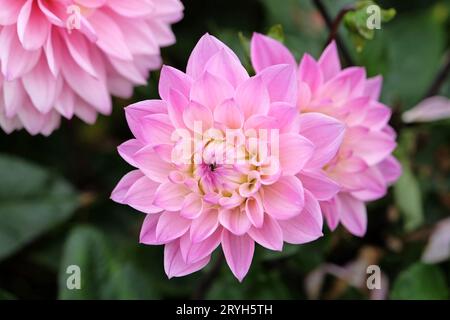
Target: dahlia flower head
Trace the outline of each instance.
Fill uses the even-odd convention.
[[[7,133],[24,128],[31,134],[41,134],[48,135],[59,126],[61,116],[70,120],[74,115],[88,123],[94,123],[98,113],[107,115],[112,111],[111,94],[123,98],[132,96],[133,85],[145,85],[149,70],[158,69],[161,64],[160,47],[169,45],[175,42],[175,38],[170,28],[171,24],[181,19],[183,7],[180,0],[0,0],[0,127]]]
[[[297,70],[297,82],[298,96],[295,107],[304,116],[319,113],[332,117],[345,125],[345,132],[342,143],[335,157],[322,168],[325,175],[339,185],[339,192],[330,199],[320,199],[320,206],[329,227],[334,230],[340,222],[354,235],[362,236],[366,233],[367,223],[366,202],[376,200],[384,196],[388,187],[398,179],[401,174],[401,166],[392,153],[396,146],[396,133],[388,123],[391,116],[391,109],[379,101],[382,84],[382,76],[367,78],[364,67],[349,67],[342,70],[335,42],[331,42],[317,61],[307,53],[302,57]],[[251,39],[251,59],[254,68],[258,74],[278,63],[296,66],[295,58],[282,43],[256,32]],[[304,178],[300,173],[305,188],[321,185],[321,178]],[[310,139],[310,135],[300,128],[300,134]],[[328,133],[324,131],[318,139],[320,142]]]
[[[333,199],[340,190],[339,184],[326,175],[323,168],[334,159],[344,137],[345,127],[341,121],[322,113],[311,112],[298,114],[298,69],[292,64],[275,64],[264,69],[254,76],[250,76],[231,49],[214,37],[207,34],[202,37],[193,50],[185,72],[163,65],[159,82],[160,100],[148,100],[126,107],[126,119],[134,137],[118,147],[119,154],[135,169],[121,179],[111,196],[114,201],[128,205],[146,214],[140,234],[140,242],[149,245],[164,245],[164,268],[169,278],[186,275],[201,269],[210,261],[211,255],[220,245],[229,268],[240,282],[247,273],[252,260],[256,243],[270,250],[282,251],[283,243],[300,244],[312,241],[322,236],[323,220],[319,202]]]

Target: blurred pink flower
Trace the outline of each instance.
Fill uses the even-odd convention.
[[[307,53],[302,58],[297,72],[298,80],[297,86],[298,90],[297,108],[305,116],[313,117],[317,113],[325,114],[341,121],[346,124],[346,133],[337,155],[322,167],[327,176],[340,184],[340,191],[332,200],[320,199],[320,195],[314,194],[321,201],[320,205],[330,228],[334,230],[340,221],[353,235],[361,236],[365,234],[367,225],[367,218],[365,202],[375,200],[384,196],[389,185],[396,181],[401,173],[401,165],[391,154],[395,147],[396,134],[388,124],[391,114],[390,108],[379,102],[379,98],[382,80],[380,76],[367,79],[365,69],[361,67],[350,67],[342,70],[335,43],[333,42],[325,49],[318,62]],[[296,66],[296,61],[287,48],[277,41],[261,34],[254,34],[251,44],[252,63],[257,73],[264,72],[273,65],[283,63]],[[303,173],[298,174],[305,187],[321,184],[321,179],[314,177],[303,178]],[[309,139],[308,126],[301,126],[299,132]],[[323,130],[320,141],[325,141],[330,138],[328,132]]]
[[[124,98],[131,97],[134,85],[145,85],[149,70],[158,69],[161,63],[160,47],[172,44],[176,41],[169,25],[181,19],[183,7],[179,0],[62,0],[55,1],[43,0],[0,0],[0,126],[7,133],[23,128],[33,135],[39,133],[48,135],[59,126],[61,116],[70,119],[75,115],[88,123],[95,122],[97,113],[107,114],[111,112],[111,94]]]
[[[165,270],[169,278],[188,274],[203,268],[209,261],[214,250],[221,244],[227,263],[240,282],[248,272],[253,256],[255,242],[268,249],[281,251],[284,243],[301,244],[315,240],[322,235],[322,218],[318,200],[328,200],[338,192],[338,186],[323,174],[321,168],[334,157],[344,135],[344,126],[338,121],[325,115],[314,113],[299,115],[295,106],[297,99],[297,76],[294,66],[285,64],[275,65],[250,78],[235,54],[225,45],[209,34],[200,39],[189,59],[186,73],[167,66],[162,68],[159,86],[160,100],[143,101],[125,108],[127,120],[134,137],[117,148],[122,157],[137,169],[124,176],[112,193],[112,200],[128,205],[147,214],[142,227],[140,242],[151,245],[165,244]],[[229,132],[233,132],[237,140],[227,141]],[[196,134],[202,137],[196,142],[191,140]],[[299,127],[304,128],[307,138],[299,132]],[[187,154],[180,151],[186,148],[186,142],[189,150]],[[317,183],[303,183],[303,177],[307,180]]]
[[[430,236],[429,241],[422,256],[422,261],[433,264],[442,262],[448,260],[450,257],[450,218],[445,218],[438,223]]]
[[[422,122],[428,122],[446,119],[450,118],[450,99],[446,97],[442,96],[434,96],[425,99],[418,104],[414,107],[407,111],[402,114],[402,119],[405,123]]]

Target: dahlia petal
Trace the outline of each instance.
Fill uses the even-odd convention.
[[[276,102],[271,104],[269,114],[270,117],[276,119],[277,123],[277,127],[280,131],[280,133],[291,132],[299,132],[299,127],[298,129],[299,124],[298,117],[297,118],[298,111],[296,108],[289,104],[282,102]]]
[[[14,0],[0,0],[0,6],[2,9],[0,12],[0,25],[4,26],[16,23],[19,13],[23,5],[24,4],[20,1]]]
[[[115,14],[114,18],[118,23],[122,29],[122,30],[126,30],[127,45],[131,53],[135,56],[139,55],[146,56],[160,56],[160,47],[161,43],[158,43],[157,38],[155,36],[151,27],[144,28],[141,26],[146,26],[145,22],[143,23],[142,19],[130,19],[127,17],[116,15]],[[170,26],[167,26],[169,29],[170,31]],[[161,61],[157,64],[160,65]]]
[[[0,52],[0,56],[2,72],[6,79],[7,80],[13,80],[18,78],[32,70],[39,60],[41,54],[41,50],[33,50],[35,51],[26,50],[22,47],[19,41],[14,26],[2,28],[0,38],[0,46],[2,49]]]
[[[323,75],[320,66],[309,54],[305,54],[302,59],[299,66],[299,80],[308,84],[311,91],[314,94],[319,88],[323,83]]]
[[[329,228],[333,231],[336,229],[339,223],[340,219],[340,211],[339,203],[336,199],[336,197],[326,201],[321,201],[320,204],[321,209],[324,216],[327,222]]]
[[[364,68],[360,67],[350,67],[345,69],[339,73],[333,78],[327,82],[321,87],[320,94],[331,99],[336,102],[340,102],[356,97],[361,96],[364,94],[366,79],[366,73]]]
[[[231,209],[224,209],[220,210],[218,218],[221,225],[232,233],[236,235],[242,235],[246,233],[251,227],[251,223],[244,211],[241,211],[239,207]]]
[[[169,279],[173,277],[179,277],[196,272],[203,268],[208,264],[210,260],[210,256],[191,264],[186,263],[183,258],[181,253],[179,241],[177,240],[165,245],[164,254],[164,268],[167,275]]]
[[[190,99],[213,110],[224,101],[232,98],[234,94],[234,90],[232,86],[225,80],[205,71],[201,77],[194,81],[190,93]]]
[[[244,130],[245,132],[252,131],[260,129],[270,129],[277,130],[278,122],[276,121],[278,120],[273,117],[261,115],[252,115],[245,121],[244,126]]]
[[[56,98],[54,104],[54,108],[63,116],[68,119],[70,119],[73,117],[75,106],[75,95],[73,91],[69,88],[64,83],[59,94]]]
[[[175,128],[184,128],[186,127],[184,123],[183,116],[184,111],[190,103],[187,97],[179,91],[171,88],[169,91],[168,97],[167,112],[172,123]]]
[[[318,170],[314,171],[307,171],[303,170],[298,176],[302,183],[305,189],[309,191],[316,199],[321,201],[328,200],[335,196],[339,192],[340,188],[338,184],[322,172]]]
[[[366,80],[364,94],[365,95],[369,96],[370,98],[374,100],[378,100],[380,97],[382,84],[383,80],[382,76],[376,76]]]
[[[314,144],[315,149],[310,161],[308,162],[307,166],[313,168],[322,167],[330,161],[336,154],[343,140],[345,132],[345,128],[343,124],[331,117],[317,113],[308,113],[300,115],[299,125],[300,127],[300,133]]]
[[[46,116],[35,109],[32,104],[28,97],[27,97],[24,102],[21,108],[17,111],[17,115],[25,128],[31,135],[37,135],[41,130],[45,124]]]
[[[252,64],[256,72],[259,72],[267,67],[274,65],[281,64],[289,64],[296,65],[295,59],[288,49],[282,44],[274,39],[259,33],[254,33],[251,40],[251,56]]]
[[[164,101],[158,100],[146,100],[131,105],[125,108],[126,117],[128,125],[133,134],[136,138],[145,142],[149,142],[147,134],[143,128],[142,122],[142,118],[148,115],[154,114],[165,113],[165,110],[167,110],[167,105]]]
[[[141,227],[140,236],[140,243],[150,245],[160,245],[165,243],[161,241],[157,241],[156,236],[156,230],[158,222],[159,219],[161,214],[147,214],[145,218]]]
[[[20,80],[14,80],[12,81],[5,81],[3,84],[3,95],[4,101],[5,115],[10,118],[14,116],[19,108],[21,107],[24,102],[26,93]]]
[[[249,236],[245,234],[240,236],[237,236],[228,231],[224,230],[222,234],[222,248],[228,265],[233,273],[237,279],[241,282],[247,273],[250,267],[254,252],[254,242]]]
[[[129,189],[136,181],[140,179],[143,175],[139,170],[135,170],[126,174],[119,182],[112,192],[111,197],[112,200],[116,202],[124,204],[125,202],[125,197]]]
[[[249,76],[246,70],[235,56],[231,54],[229,50],[222,49],[217,53],[211,57],[205,67],[206,71],[218,77],[220,77],[226,80],[235,88],[236,88],[243,82],[249,78]]]
[[[342,115],[337,116],[341,119],[344,118],[347,126],[354,126],[361,125],[366,117],[368,117],[368,107],[370,103],[370,97],[357,97],[359,98],[352,99],[346,102],[345,106],[342,107]]]
[[[201,125],[201,128],[205,131],[213,126],[213,116],[211,110],[203,105],[199,104],[195,102],[191,102],[188,106],[183,113],[183,120],[186,127],[192,130],[197,129],[196,125]]]
[[[268,92],[262,79],[258,77],[253,77],[240,84],[236,91],[235,100],[244,115],[245,118],[248,118],[253,115],[267,115],[270,107],[270,98]]]
[[[254,227],[259,228],[261,228],[263,224],[264,220],[264,208],[262,202],[262,200],[259,194],[256,194],[251,197],[247,198],[245,204],[245,211],[247,215],[248,218]]]
[[[151,114],[142,118],[141,121],[142,131],[145,132],[146,137],[145,140],[149,143],[153,145],[166,144],[173,144],[172,135],[175,129],[172,124],[168,115],[166,114]]]
[[[244,118],[240,110],[237,106],[234,100],[230,99],[225,101],[221,104],[216,107],[214,111],[214,121],[222,124],[226,126],[226,128],[233,129],[238,129],[242,127],[244,120]]]
[[[280,65],[276,65],[266,68],[257,75],[262,78],[267,88],[270,98],[270,102],[285,102],[294,106],[297,102],[297,92],[298,88],[297,81],[297,76],[295,66],[291,65],[282,64]]]
[[[152,146],[146,146],[138,151],[132,156],[132,160],[135,165],[147,176],[154,181],[162,183],[167,181],[167,178],[170,172],[174,169],[173,165],[162,160],[154,151]]]
[[[139,140],[135,139],[131,139],[123,143],[118,147],[118,151],[121,157],[126,161],[133,166],[137,167],[138,166],[133,157],[136,152],[143,148],[142,144]]]
[[[49,21],[56,26],[60,27],[64,27],[64,25],[63,21],[58,15],[57,8],[64,4],[54,3],[48,3],[47,1],[43,0],[39,0],[37,1],[39,8],[45,16],[48,21]]]
[[[445,218],[439,222],[433,231],[428,241],[428,243],[423,253],[421,260],[426,263],[434,264],[438,263],[443,262],[449,259],[450,255],[450,218]]]
[[[187,98],[189,98],[189,94],[192,83],[192,79],[184,73],[172,67],[164,65],[161,70],[158,89],[160,95],[163,100],[168,101],[170,100],[169,95],[171,89],[175,89],[180,93]]]
[[[28,0],[23,6],[20,11],[17,22],[17,31],[19,39],[25,49],[30,51],[39,49],[43,46],[47,38],[50,29],[50,25],[48,24],[44,15],[43,15],[36,2],[32,0]]]
[[[401,164],[399,162],[396,158],[391,155],[378,164],[378,168],[383,176],[387,183],[390,184],[394,182],[401,176],[402,170]]]
[[[323,221],[320,207],[318,202],[311,193],[305,190],[305,205],[303,211],[298,215],[288,220],[278,222],[282,230],[284,241],[294,244],[301,244],[313,241],[315,240],[323,235],[322,231]]]
[[[219,225],[218,215],[217,210],[207,210],[202,212],[202,214],[197,218],[193,220],[191,225],[190,232],[190,240],[194,243],[198,243],[206,239],[213,234]]]
[[[348,129],[347,147],[353,151],[356,156],[360,157],[367,162],[368,165],[374,165],[380,162],[389,155],[395,149],[396,145],[395,141],[388,135],[382,132],[372,131],[362,127],[354,127]]]
[[[345,227],[350,232],[354,235],[361,237],[366,233],[367,223],[367,215],[366,208],[363,202],[345,193],[340,193],[336,199],[339,203],[340,211],[340,220]]]
[[[110,56],[108,60],[111,64],[115,70],[119,74],[134,84],[139,85],[144,85],[147,83],[146,79],[148,75],[145,70],[140,70],[134,61],[123,60]]]
[[[97,10],[91,15],[89,22],[92,26],[98,38],[97,43],[98,47],[102,49],[106,54],[110,55],[119,59],[127,60],[131,61],[133,57],[126,43],[125,37],[118,24],[110,17],[101,11]]]
[[[112,106],[111,98],[107,89],[105,82],[100,79],[95,78],[84,72],[66,52],[64,59],[65,63],[62,67],[62,72],[66,81],[69,85],[81,98],[94,107],[101,113],[108,114],[111,112]]]
[[[83,6],[89,8],[98,8],[104,5],[108,2],[115,4],[113,1],[109,0],[77,0],[77,4],[78,3]]]
[[[41,58],[40,62],[36,66],[32,71],[23,76],[22,80],[24,87],[28,94],[34,106],[42,113],[47,113],[53,108],[54,102],[56,98],[57,92],[57,80],[53,76],[48,67],[45,59]]]
[[[279,148],[279,152],[281,168],[284,175],[294,175],[301,171],[305,165],[311,158],[315,151],[315,147],[313,143],[299,134],[290,133],[280,134]]]
[[[239,60],[235,54],[224,44],[216,38],[208,34],[203,35],[194,48],[190,56],[187,64],[186,73],[194,79],[197,79],[201,77],[205,71],[205,67],[211,57],[212,57],[222,49],[226,51],[238,62]]]
[[[297,215],[301,212],[304,206],[304,192],[302,184],[296,177],[290,176],[285,176],[280,178],[277,182],[268,186],[264,186],[263,200],[263,204],[266,212],[274,218],[278,220],[285,220]]]
[[[186,263],[190,264],[195,263],[211,255],[214,250],[218,247],[221,241],[222,232],[222,228],[217,228],[216,231],[204,240],[200,242],[195,243],[191,241],[189,233],[187,233],[180,238],[180,247],[183,259]]]
[[[128,190],[125,196],[124,202],[133,208],[139,211],[149,214],[161,212],[163,210],[153,204],[155,194],[158,187],[159,183],[153,181],[147,177],[143,176],[133,183]]]
[[[158,155],[160,159],[168,163],[172,163],[172,154],[173,146],[169,144],[161,144],[153,146],[153,148],[154,152]]]
[[[363,176],[361,180],[366,183],[364,183],[364,187],[359,190],[356,190],[351,193],[354,197],[365,202],[369,201],[373,201],[381,198],[386,195],[387,191],[387,186],[384,178],[380,170],[376,167],[370,167],[365,171],[359,174],[359,175]]]
[[[252,239],[262,246],[271,250],[281,251],[283,246],[283,233],[281,228],[277,221],[268,215],[264,216],[264,224],[259,228],[252,226],[248,232],[248,233]]]
[[[83,70],[89,74],[94,77],[98,76],[96,69],[93,64],[91,58],[89,50],[89,44],[84,36],[80,33],[74,32],[70,36],[64,33],[63,34],[64,43],[66,43],[70,54],[74,60]]]
[[[53,131],[59,127],[61,122],[61,118],[59,114],[54,111],[50,111],[52,112],[47,113],[45,117],[45,122],[41,128],[41,132],[40,132],[44,137],[48,137]]]
[[[124,16],[131,17],[138,17],[147,15],[153,12],[154,8],[151,2],[144,2],[140,0],[129,0],[125,1],[119,0],[112,0],[106,1],[102,0],[99,2],[106,3],[113,10],[119,14]]]
[[[77,97],[75,103],[76,107],[74,110],[74,114],[79,118],[85,122],[89,124],[94,124],[97,118],[97,111],[83,100]]]
[[[168,181],[161,184],[156,191],[154,202],[155,205],[164,209],[168,211],[177,211],[181,210],[185,198],[191,191],[183,185],[179,184],[175,184],[169,181]],[[189,220],[184,218],[182,219]]]
[[[375,103],[369,108],[368,108],[366,116],[362,125],[373,130],[381,130],[387,125],[390,118],[391,118],[392,112],[390,108],[380,103]]]
[[[191,220],[181,217],[178,213],[174,212],[166,212],[161,213],[156,228],[156,240],[160,242],[167,243],[172,241],[180,237],[187,232],[191,224]]]
[[[195,219],[199,217],[203,211],[203,201],[200,195],[196,193],[191,193],[184,199],[183,204],[180,213],[181,216],[190,219]]]
[[[319,59],[318,64],[322,72],[324,81],[326,81],[332,78],[338,74],[341,69],[341,65],[340,63],[339,56],[336,43],[333,39],[326,48]]]

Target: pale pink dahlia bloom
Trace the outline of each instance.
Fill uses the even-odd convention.
[[[317,61],[307,53],[303,56],[297,70],[298,81],[297,85],[298,91],[297,108],[303,116],[310,117],[317,113],[325,114],[341,121],[346,127],[344,139],[336,156],[323,167],[328,177],[337,182],[340,187],[340,192],[330,200],[321,201],[320,206],[330,228],[334,230],[340,222],[354,235],[361,236],[365,234],[367,225],[367,216],[365,202],[379,199],[386,194],[388,186],[397,180],[401,173],[401,165],[391,154],[396,146],[396,134],[388,122],[391,116],[391,109],[379,101],[382,82],[381,76],[367,79],[364,67],[349,67],[342,70],[336,46],[332,41]],[[286,47],[277,41],[261,34],[254,34],[251,44],[251,53],[252,63],[257,73],[263,73],[273,65],[283,63],[295,66],[296,62],[293,56]],[[321,184],[321,179],[302,179],[304,187]],[[301,127],[299,133],[309,138]],[[323,138],[328,133],[323,132]]]
[[[48,135],[59,126],[61,116],[70,119],[75,115],[88,123],[93,123],[96,119],[97,113],[107,114],[111,112],[111,94],[121,97],[130,97],[134,85],[145,84],[149,70],[158,69],[161,63],[160,47],[174,43],[175,39],[169,25],[181,19],[183,7],[180,0],[0,0],[0,126],[7,133],[24,128],[30,133]]]
[[[323,174],[322,167],[333,159],[344,135],[344,126],[338,121],[325,115],[315,113],[299,115],[295,106],[297,99],[297,75],[294,66],[285,64],[275,65],[250,78],[235,54],[225,45],[211,35],[204,35],[197,44],[189,59],[186,73],[167,66],[163,67],[159,84],[160,100],[143,101],[126,108],[127,121],[135,137],[118,147],[120,155],[136,169],[124,176],[113,192],[112,199],[132,207],[147,214],[142,227],[140,242],[152,245],[165,244],[165,271],[169,277],[182,276],[199,270],[207,264],[213,251],[220,245],[233,274],[241,281],[247,273],[253,257],[255,242],[271,250],[282,250],[283,242],[298,244],[313,241],[322,235],[322,218],[318,200],[330,200],[338,191],[338,185]],[[233,132],[237,138],[231,141],[227,140],[229,132]],[[182,141],[187,142],[189,152],[184,154]],[[195,135],[202,137],[195,145]],[[304,184],[303,179],[316,182]],[[299,133],[301,127],[304,134]]]

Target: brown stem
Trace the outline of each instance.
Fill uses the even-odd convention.
[[[346,7],[341,10],[335,20],[333,21],[328,11],[324,5],[321,0],[313,0],[314,3],[317,9],[323,18],[330,32],[330,35],[327,44],[333,39],[335,39],[337,45],[340,50],[343,57],[347,65],[351,66],[355,65],[346,47],[338,33],[338,29],[341,22],[346,13],[355,9],[350,6]]]
[[[436,95],[438,94],[444,82],[448,76],[450,72],[450,51],[448,51],[446,55],[444,63],[433,82],[426,94],[425,98]]]
[[[340,10],[338,14],[332,23],[330,33],[327,42],[328,43],[330,42],[338,36],[338,33],[339,27],[344,17],[347,13],[355,10],[355,7],[352,5],[348,5],[346,6]]]

